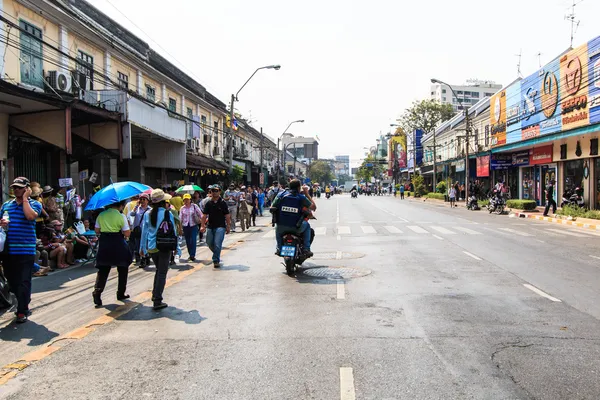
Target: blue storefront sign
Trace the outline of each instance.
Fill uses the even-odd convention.
[[[490,162],[490,168],[493,170],[503,170],[514,167],[526,166],[529,165],[529,150],[519,151],[521,152],[510,153],[492,154]]]

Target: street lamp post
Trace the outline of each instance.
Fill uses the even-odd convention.
[[[471,128],[470,123],[469,111],[468,107],[465,107],[463,103],[456,93],[452,86],[444,82],[434,78],[432,78],[430,82],[434,84],[439,83],[448,86],[457,100],[461,106],[465,113],[465,119],[466,129],[465,138],[466,136],[465,145],[465,201],[468,205],[469,189],[469,144],[470,132]],[[433,136],[434,144],[433,142],[434,154],[434,183],[436,180],[436,173],[435,169],[436,161],[436,143],[435,130]]]
[[[277,144],[277,150],[279,153],[280,149],[280,142],[284,134],[285,135],[286,134],[288,129],[295,123],[303,123],[306,121],[302,119],[303,120],[297,120],[290,122],[286,129],[284,131],[280,136],[278,139]],[[281,158],[283,159],[282,164],[283,168],[285,168],[285,164],[286,156],[285,151],[283,151],[281,156],[282,157],[278,157],[278,161]],[[281,167],[280,165],[277,169],[277,181],[279,184],[280,178],[280,171]],[[285,177],[285,169],[284,171],[284,179]]]
[[[259,70],[266,69],[271,69],[278,70],[282,67],[279,65],[271,65],[258,68],[253,73],[236,93],[231,95],[230,112],[230,122],[228,131],[229,141],[229,172],[231,175],[233,168],[233,137],[234,129],[233,131],[234,115],[234,104],[238,99],[238,95]]]

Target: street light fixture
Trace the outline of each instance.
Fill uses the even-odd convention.
[[[464,111],[465,115],[465,121],[466,127],[465,132],[465,200],[468,205],[469,189],[469,139],[471,127],[470,124],[469,112],[468,107],[465,107],[463,103],[456,93],[452,86],[444,82],[434,78],[432,78],[430,83],[437,84],[442,84],[448,86]],[[434,186],[434,190],[435,190],[437,178],[436,173],[436,136],[434,130],[433,137],[433,150]]]
[[[306,121],[303,119],[299,119],[301,120],[296,120],[289,123],[287,127],[278,139],[277,146],[277,150],[280,151],[280,142],[282,138],[287,132],[287,131],[293,124],[298,123],[303,123]],[[285,169],[286,153],[286,149],[285,147],[282,155],[283,157],[282,165],[284,169],[284,179],[285,177]],[[277,172],[277,182],[279,182],[280,176],[280,167],[278,167]],[[274,66],[277,67],[279,66]]]
[[[271,69],[278,70],[282,67],[279,65],[268,65],[256,69],[253,73],[236,93],[231,95],[230,112],[230,123],[228,131],[229,137],[229,173],[231,174],[233,167],[233,138],[234,108],[234,104],[238,99],[238,95],[259,70],[266,69]]]

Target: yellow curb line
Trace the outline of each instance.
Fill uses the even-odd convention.
[[[547,217],[522,213],[518,213],[518,215],[525,215],[526,218],[530,219],[534,219],[542,221],[551,222],[563,225],[568,225],[583,228],[596,230],[600,230],[600,225],[595,225],[587,223],[582,223],[574,221],[571,221]]]
[[[0,387],[16,377],[19,372],[68,345],[68,341],[64,346],[57,346],[56,343],[65,340],[76,340],[83,339],[98,328],[111,322],[127,313],[142,303],[151,299],[151,291],[145,291],[140,294],[130,301],[118,307],[113,311],[96,319],[89,323],[55,339],[46,346],[32,352],[26,354],[15,362],[6,365],[0,368]],[[203,268],[211,263],[199,262],[194,268],[180,272],[175,276],[166,281],[165,288],[172,286],[177,283],[181,282],[185,278]],[[222,254],[226,254],[232,249],[238,245],[239,240],[222,249]]]

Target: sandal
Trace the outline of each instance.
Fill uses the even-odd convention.
[[[64,265],[60,265],[59,264],[58,269],[65,269],[69,268],[69,265],[67,264],[62,264]]]
[[[49,274],[46,272],[42,272],[41,270],[36,272],[32,275],[35,277],[47,276]]]

